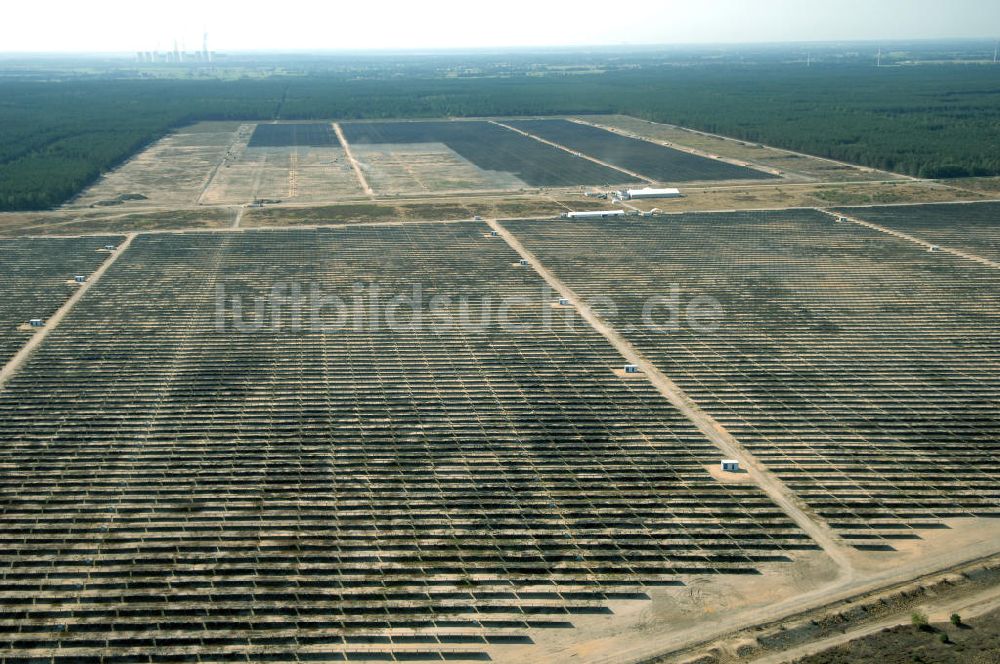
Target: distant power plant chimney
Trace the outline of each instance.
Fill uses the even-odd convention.
[[[210,62],[210,55],[208,47],[208,32],[203,32],[203,38],[202,59],[206,62]]]
[[[881,66],[881,48],[879,48],[877,56],[876,64],[877,68]]]
[[[175,38],[174,43],[173,60],[175,63],[180,62],[181,58],[177,40]]]

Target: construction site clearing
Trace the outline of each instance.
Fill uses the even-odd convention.
[[[910,622],[914,612],[926,612],[940,633],[952,612],[969,621],[969,648],[991,648],[971,636],[1000,606],[1000,300],[1000,187],[996,179],[922,180],[622,116],[394,122],[198,123],[159,140],[57,211],[0,214],[0,272],[9,291],[0,303],[0,412],[5,510],[0,516],[0,660],[15,662],[238,661],[791,662]],[[309,284],[345,302],[365,300],[345,328],[328,308],[298,327],[250,305],[277,284]],[[478,326],[388,328],[376,316],[416,283],[450,304],[412,308],[425,316],[464,314]],[[492,300],[507,302],[512,329],[489,317]],[[677,326],[649,326],[650,302]]]

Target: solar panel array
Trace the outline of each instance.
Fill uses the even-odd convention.
[[[634,177],[486,121],[409,121],[405,122],[353,122],[341,124],[347,142],[357,145],[443,143],[462,157],[484,170],[511,173],[528,185],[540,187],[565,187],[581,185],[605,185],[637,182]]]
[[[682,584],[689,574],[754,574],[816,547],[757,487],[715,481],[704,467],[721,454],[644,380],[623,379],[612,373],[623,359],[588,326],[544,325],[552,311],[539,278],[481,223],[318,230],[139,236],[0,395],[0,655],[6,661],[290,661],[487,659],[505,645],[531,643],[543,630],[571,627],[576,616],[607,612],[609,599],[643,599],[649,587]],[[376,320],[397,295],[411,296],[416,283],[429,302],[422,315],[438,323],[392,329]],[[303,320],[293,317],[295,284],[324,304]],[[480,314],[511,296],[505,314],[516,330]],[[472,329],[443,324],[460,316],[465,295]],[[243,295],[242,325],[230,319],[236,294]],[[274,292],[257,315],[254,299]],[[332,305],[333,295],[349,304],[343,311]]]
[[[280,124],[261,124],[257,125],[247,146],[252,148],[263,147],[340,147],[340,142],[333,129],[332,125],[328,123],[284,123]]]
[[[533,120],[508,120],[505,124],[612,164],[660,181],[676,183],[698,181],[757,179],[773,179],[777,177],[769,173],[678,150],[648,141],[625,136],[594,126],[561,119],[537,119]]]
[[[949,254],[928,252],[921,246],[813,211],[673,215],[657,219],[574,222],[509,222],[505,223],[542,262],[585,298],[611,297],[618,312],[607,317],[665,373],[720,422],[816,511],[859,548],[890,549],[894,540],[918,538],[921,529],[938,528],[947,517],[1000,517],[1000,489],[995,472],[1000,456],[1000,272]],[[711,311],[702,297],[716,298],[724,315],[714,331],[706,318],[687,319],[688,308]],[[681,315],[678,329],[671,329],[670,309],[676,305]],[[643,324],[643,308],[653,302],[646,312],[659,329]],[[670,299],[674,284],[679,288],[676,302]]]
[[[1000,203],[994,202],[981,203],[943,204],[841,208],[834,211],[884,226],[894,230],[901,231],[939,245],[979,256],[1000,263]]]
[[[0,301],[0,366],[6,363],[28,340],[27,334],[17,328],[35,318],[45,320],[57,310],[78,287],[71,283],[76,275],[90,275],[109,255],[98,251],[108,244],[117,244],[121,237],[88,237],[83,238],[28,238],[0,240],[0,281],[3,291]]]

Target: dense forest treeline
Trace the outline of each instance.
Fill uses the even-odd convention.
[[[276,82],[247,81],[231,82],[205,81],[103,81],[35,83],[0,82],[0,210],[27,210],[42,209],[62,203],[94,181],[101,173],[113,167],[175,127],[200,119],[265,118],[274,116],[284,85]]]
[[[347,119],[503,115],[623,113],[923,177],[950,177],[1000,174],[1000,67],[981,65],[942,65],[897,67],[728,65],[644,68],[599,74],[464,78],[414,77],[368,79],[334,74],[228,80],[74,80],[43,82],[0,81],[0,210],[41,209],[64,202],[109,169],[173,128],[193,121],[211,119]]]
[[[448,116],[622,113],[660,122],[666,122],[921,177],[951,177],[1000,174],[1000,66],[949,66],[909,67],[690,67],[622,72],[601,76],[526,77],[477,80],[327,81],[307,78],[291,82],[282,118],[383,118],[417,116]]]

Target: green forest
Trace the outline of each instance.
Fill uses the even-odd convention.
[[[583,75],[455,77],[410,72],[402,76],[367,77],[319,71],[308,75],[237,78],[222,80],[116,78],[95,76],[52,80],[0,79],[0,210],[38,210],[62,204],[107,171],[174,128],[197,120],[354,119],[501,115],[620,113],[671,123],[921,177],[941,178],[1000,174],[1000,66],[952,64],[874,68],[857,64],[804,67],[785,64],[645,66]]]

